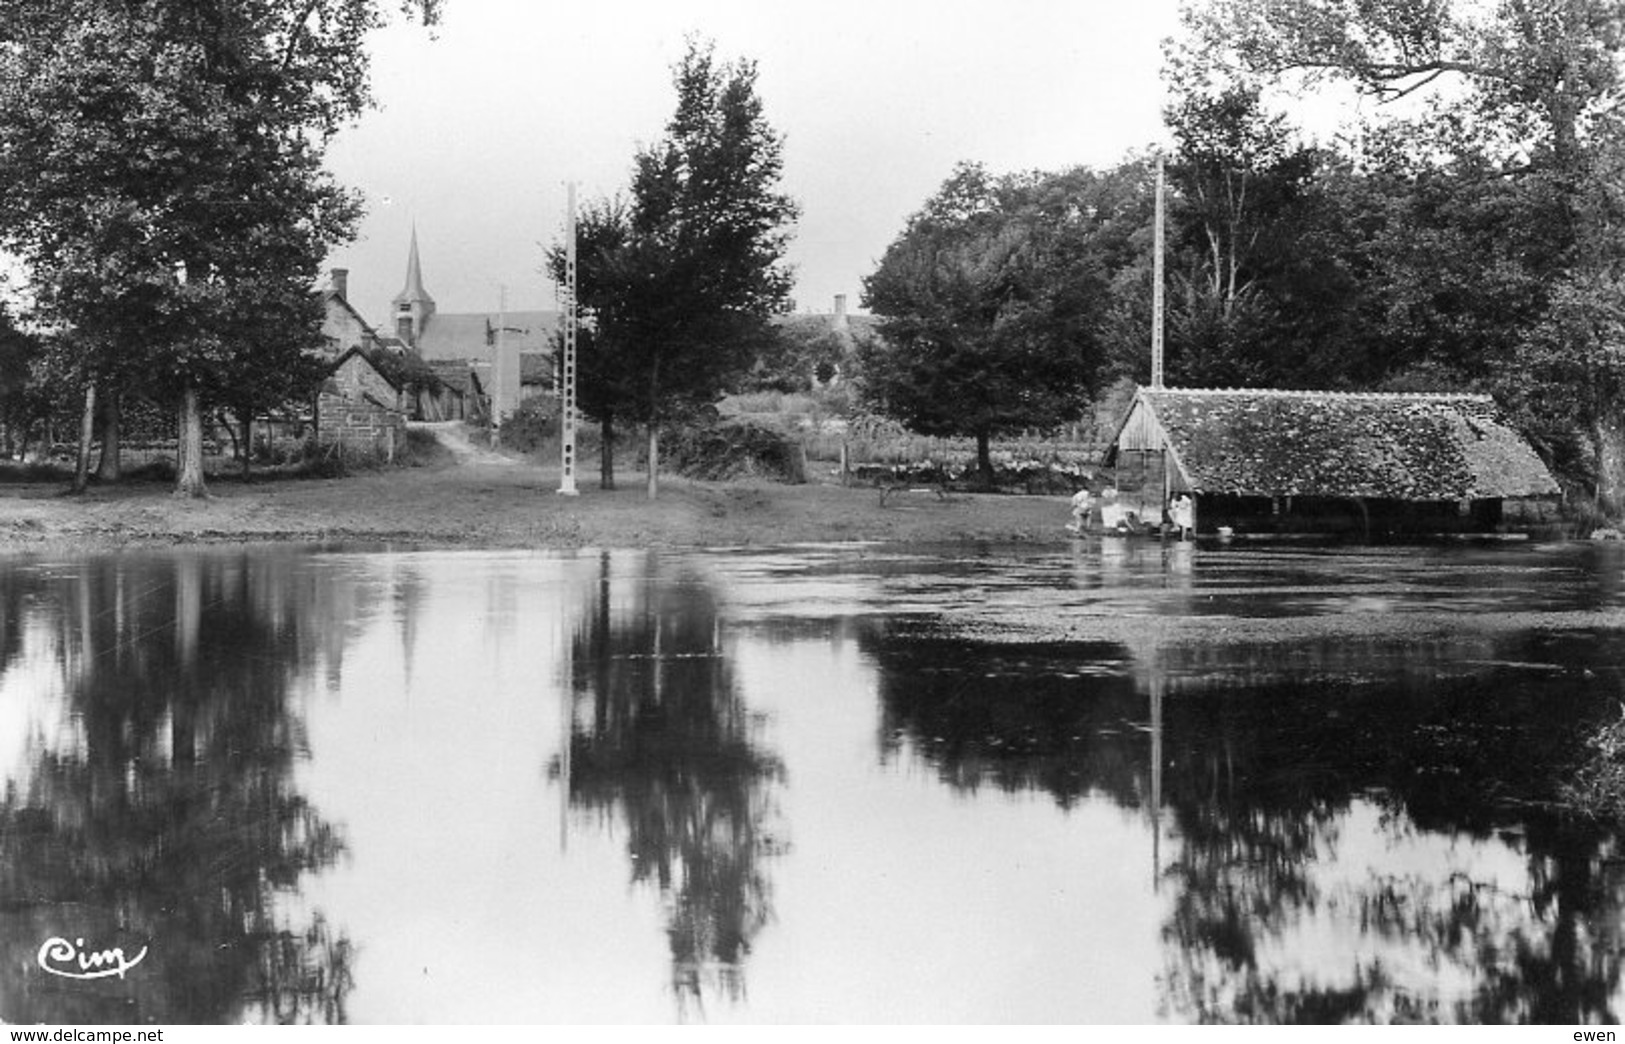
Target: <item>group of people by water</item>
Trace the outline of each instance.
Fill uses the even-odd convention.
[[[1162,518],[1155,523],[1141,517],[1141,506],[1124,500],[1115,487],[1106,487],[1099,496],[1100,532],[1126,534],[1158,530],[1175,533],[1182,540],[1194,536],[1194,502],[1188,494],[1182,494],[1163,506]],[[1081,535],[1094,529],[1095,495],[1086,487],[1074,494],[1071,503],[1072,520],[1066,527],[1069,531]]]

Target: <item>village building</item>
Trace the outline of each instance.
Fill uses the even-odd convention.
[[[352,349],[371,351],[380,344],[375,330],[348,301],[348,269],[334,268],[329,272],[329,284],[320,292],[324,309],[321,332],[325,342],[324,351],[328,358],[335,359]]]
[[[1372,535],[1391,533],[1492,532],[1503,527],[1555,521],[1560,487],[1526,440],[1505,423],[1491,396],[1468,394],[1354,393],[1236,389],[1180,389],[1141,387],[1110,442],[1105,463],[1118,470],[1114,509],[1146,525],[1160,525],[1165,507],[1183,495],[1193,498],[1195,530],[1208,534],[1226,527],[1236,532],[1342,531]]]
[[[557,311],[533,310],[456,313],[441,313],[424,285],[415,229],[410,244],[405,288],[392,300],[393,334],[408,350],[414,351],[446,381],[456,369],[470,375],[454,385],[465,396],[473,389],[488,399],[485,403],[467,402],[463,408],[467,417],[483,416],[492,410],[499,419],[510,415],[523,399],[552,389],[554,358],[553,336],[561,321]]]
[[[347,452],[363,452],[391,461],[404,441],[407,412],[403,389],[382,372],[361,347],[351,347],[337,359],[317,395],[314,416],[317,441],[324,446],[335,446]]]
[[[418,419],[429,421],[456,420],[479,420],[484,418],[488,400],[478,377],[466,360],[443,360],[426,364],[437,379],[434,387],[419,390],[414,416]]]

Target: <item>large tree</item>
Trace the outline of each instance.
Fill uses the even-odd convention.
[[[202,495],[201,416],[207,404],[227,402],[241,382],[244,353],[278,352],[292,366],[305,339],[240,336],[244,314],[296,291],[309,292],[326,251],[352,234],[358,203],[321,169],[324,148],[335,132],[369,104],[365,35],[385,17],[380,0],[197,0],[185,3],[96,0],[3,0],[0,14],[0,239],[27,262],[44,317],[79,332],[85,381],[121,381],[133,372],[147,376],[150,392],[176,405],[180,433],[177,494]],[[401,5],[432,21],[439,0],[412,0]],[[268,360],[257,356],[247,369],[262,369]]]
[[[1315,310],[1344,318],[1340,355],[1365,382],[1397,387],[1476,387],[1495,391],[1570,477],[1594,484],[1599,500],[1615,510],[1625,498],[1625,413],[1613,374],[1614,299],[1620,276],[1616,231],[1625,214],[1617,194],[1621,128],[1614,111],[1622,86],[1625,6],[1607,0],[1186,0],[1184,39],[1170,51],[1174,80],[1206,91],[1289,82],[1310,89],[1335,81],[1386,104],[1366,109],[1349,165],[1314,185],[1319,253],[1355,279],[1356,291]],[[1287,303],[1300,316],[1305,302]]]
[[[861,352],[865,393],[878,409],[926,435],[968,435],[976,439],[978,470],[984,482],[992,482],[991,439],[1000,433],[1063,423],[1081,410],[1098,360],[1095,332],[1103,318],[1114,261],[1099,232],[1112,227],[1123,201],[1103,206],[1101,180],[1085,170],[1061,175],[996,177],[978,164],[961,164],[888,248],[876,271],[865,279],[864,303],[880,320],[880,337]]]
[[[1458,122],[1471,119],[1524,148],[1534,161],[1570,171],[1583,160],[1581,150],[1596,121],[1609,113],[1614,92],[1621,86],[1620,52],[1625,43],[1625,9],[1612,0],[1221,0],[1186,3],[1183,13],[1187,36],[1173,60],[1187,78],[1202,78],[1217,67],[1263,79],[1299,73],[1310,82],[1335,77],[1384,102],[1410,95],[1449,79],[1462,91],[1450,104]]]
[[[583,397],[598,414],[644,423],[648,431],[648,495],[658,495],[659,427],[714,402],[746,372],[774,314],[788,308],[791,273],[782,261],[798,206],[777,188],[782,170],[782,138],[767,121],[756,89],[757,71],[752,61],[718,62],[710,45],[692,41],[673,73],[678,102],[661,141],[636,152],[629,203],[623,217],[608,205],[596,218],[590,209],[584,231],[589,250],[578,259],[579,295],[596,323],[588,352],[601,345],[610,355],[580,368],[584,385],[597,382]]]

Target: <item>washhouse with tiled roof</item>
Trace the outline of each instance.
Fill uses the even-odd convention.
[[[1474,394],[1352,393],[1242,389],[1179,389],[1139,388],[1108,449],[1106,464],[1117,469],[1122,496],[1136,500],[1140,517],[1154,523],[1163,503],[1186,494],[1196,503],[1199,531],[1364,529],[1369,532],[1492,531],[1510,522],[1541,521],[1554,517],[1559,485],[1527,441],[1507,424],[1490,396]]]

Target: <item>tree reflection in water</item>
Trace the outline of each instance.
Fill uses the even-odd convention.
[[[1536,637],[1437,643],[1306,643],[1258,648],[1172,649],[1137,658],[1121,647],[995,645],[894,633],[869,643],[882,672],[883,756],[921,758],[949,785],[1045,791],[1065,807],[1094,794],[1127,808],[1148,809],[1158,798],[1173,844],[1164,846],[1159,884],[1170,907],[1163,934],[1169,948],[1161,988],[1168,1017],[1203,1022],[1612,1022],[1621,1015],[1621,956],[1625,951],[1625,881],[1613,834],[1560,815],[1549,803],[1587,724],[1618,712],[1620,640]],[[1158,742],[1149,733],[1151,692],[1167,692]],[[1153,780],[1152,747],[1162,749],[1162,774]]]
[[[782,763],[755,744],[760,722],[743,704],[720,636],[716,594],[698,577],[663,577],[655,555],[630,589],[614,585],[608,555],[572,646],[572,690],[586,699],[571,732],[569,756],[551,766],[555,777],[567,773],[571,806],[624,820],[633,882],[655,885],[666,904],[673,987],[681,1015],[703,1007],[708,991],[737,1003],[744,995],[743,962],[757,933],[771,918],[770,885],[762,861],[781,852],[772,786],[783,778]]]
[[[343,1022],[351,978],[351,945],[318,915],[290,910],[300,876],[331,864],[343,851],[340,836],[293,787],[292,770],[304,741],[289,703],[291,682],[329,646],[333,616],[282,562],[263,555],[180,554],[93,559],[54,571],[11,564],[0,578],[0,628],[7,671],[48,655],[62,692],[60,735],[48,735],[49,722],[29,741],[25,776],[8,780],[0,797],[0,1016],[12,1022],[105,1023]],[[35,961],[42,942],[54,936],[148,955],[123,978],[80,981],[46,975]]]

